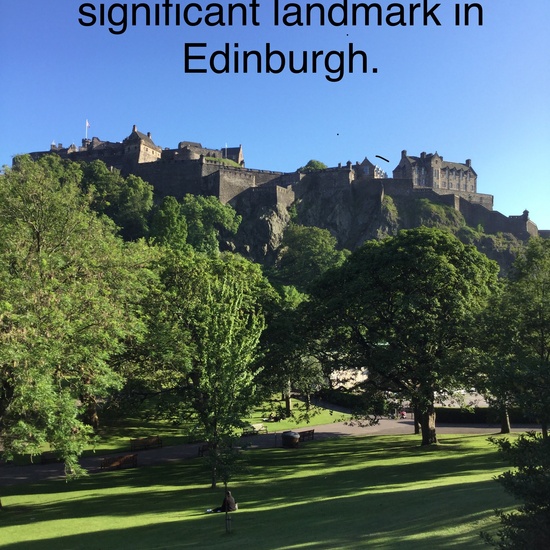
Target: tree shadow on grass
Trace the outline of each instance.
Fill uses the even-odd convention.
[[[225,514],[206,515],[198,511],[191,513],[178,510],[169,494],[161,494],[140,512],[145,518],[151,506],[161,515],[157,521],[150,518],[131,526],[119,526],[119,520],[113,512],[117,506],[131,507],[137,515],[138,507],[130,504],[130,500],[122,500],[117,496],[106,496],[101,499],[105,514],[101,531],[91,519],[88,532],[64,536],[46,536],[39,541],[30,541],[8,544],[2,547],[10,550],[77,549],[115,549],[126,548],[141,549],[180,548],[252,548],[259,550],[297,548],[302,545],[312,548],[340,549],[373,548],[471,548],[476,546],[480,526],[490,514],[491,505],[499,493],[497,484],[487,481],[481,483],[463,484],[452,487],[425,488],[406,495],[399,492],[377,493],[354,495],[304,495],[301,502],[287,499],[284,493],[288,487],[281,487],[278,494],[273,487],[266,495],[265,488],[252,489],[252,502],[244,502],[241,510],[232,515],[232,534],[225,534]],[[201,497],[186,494],[181,502],[191,507]],[[63,512],[54,506],[49,512]],[[169,506],[162,500],[166,498],[172,501]],[[441,506],[446,502],[451,502],[452,506]]]
[[[311,442],[297,449],[276,449],[248,451],[249,471],[232,485],[241,509],[234,517],[232,535],[226,536],[223,515],[205,515],[204,510],[221,502],[222,490],[213,491],[207,488],[207,479],[202,461],[195,459],[169,466],[150,467],[99,474],[70,483],[56,482],[7,488],[5,506],[0,516],[3,527],[28,530],[17,535],[20,541],[31,532],[27,526],[52,532],[56,521],[60,521],[60,536],[44,536],[41,540],[7,544],[5,548],[32,550],[36,548],[148,548],[241,548],[247,545],[256,549],[295,548],[299,544],[307,544],[309,548],[357,548],[374,544],[379,548],[400,548],[391,541],[401,540],[408,549],[427,532],[441,541],[448,539],[449,544],[435,547],[449,547],[462,537],[471,542],[467,528],[457,529],[462,524],[475,524],[490,515],[492,509],[502,504],[502,489],[493,481],[475,479],[481,474],[490,475],[500,464],[497,454],[484,449],[469,448],[466,441],[462,453],[442,448],[425,451],[414,442],[401,438],[365,438]],[[77,521],[80,528],[64,527],[80,533],[63,536],[62,525]],[[19,504],[9,505],[9,495],[29,495]],[[455,526],[454,534],[439,533],[450,524]],[[33,497],[39,494],[43,502],[33,504]]]

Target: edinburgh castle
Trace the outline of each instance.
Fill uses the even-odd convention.
[[[468,159],[464,163],[447,161],[437,153],[410,157],[405,150],[391,177],[366,158],[361,162],[340,164],[336,167],[312,171],[279,172],[246,168],[242,147],[207,148],[198,143],[182,140],[175,149],[163,148],[154,143],[150,133],[144,134],[134,126],[130,135],[121,142],[102,141],[95,137],[83,140],[81,147],[52,145],[49,151],[30,153],[33,159],[50,152],[74,161],[102,160],[109,167],[125,175],[133,174],[152,184],[157,201],[168,195],[180,199],[189,194],[217,196],[222,203],[232,205],[244,219],[236,248],[255,257],[267,255],[279,245],[282,233],[290,218],[288,212],[292,205],[302,224],[327,228],[337,239],[341,247],[354,249],[367,239],[393,233],[398,223],[386,215],[390,204],[408,204],[421,198],[460,213],[468,227],[482,228],[485,234],[510,234],[521,241],[537,235],[548,237],[548,231],[539,231],[526,211],[516,216],[506,216],[493,209],[493,196],[477,192],[477,175]],[[406,227],[406,220],[401,220],[400,227]]]

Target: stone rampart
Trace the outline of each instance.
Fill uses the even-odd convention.
[[[489,210],[493,210],[493,203],[494,199],[493,195],[454,190],[437,189],[433,189],[434,192],[440,195],[446,195],[451,194],[462,198],[467,200],[472,203],[478,204],[483,206]]]
[[[301,180],[304,185],[315,185],[322,189],[330,188],[349,187],[351,183],[355,178],[355,174],[349,165],[345,167],[340,166],[336,168],[331,168],[305,173],[303,179]]]
[[[173,196],[180,201],[187,194],[201,194],[202,190],[202,163],[198,160],[185,162],[173,161],[159,161],[152,163],[148,163],[137,165],[134,171],[135,174],[151,184],[155,189],[155,194],[160,199],[169,196]]]
[[[281,207],[288,209],[292,204],[295,200],[295,194],[292,186],[283,187],[275,186],[276,196],[276,204]]]
[[[520,216],[506,216],[498,211],[490,210],[479,204],[472,203],[462,197],[460,200],[460,210],[464,217],[468,225],[474,227],[481,226],[486,233],[510,233],[521,239],[526,239],[539,233],[536,225],[525,214]]]
[[[224,204],[230,202],[233,198],[249,188],[252,188],[256,186],[256,178],[254,174],[244,170],[220,170],[211,176],[217,177],[219,184],[219,190],[218,199]]]

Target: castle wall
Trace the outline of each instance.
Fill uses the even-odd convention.
[[[363,196],[378,197],[383,198],[385,191],[384,185],[383,183],[385,180],[381,178],[375,178],[364,176],[358,179],[357,179],[352,182],[352,189],[353,193],[357,196]]]
[[[429,200],[434,203],[443,205],[448,206],[460,212],[460,197],[454,194],[440,194],[431,189],[414,189],[413,194],[414,198],[425,198]]]
[[[275,189],[276,195],[275,199],[278,206],[288,209],[292,205],[295,200],[295,194],[291,186],[287,187],[282,187],[276,186]]]
[[[493,195],[460,191],[455,190],[435,189],[433,191],[440,195],[451,194],[456,195],[473,203],[483,206],[489,210],[493,210],[493,205],[494,199]]]
[[[246,170],[255,174],[255,180],[257,186],[261,186],[272,183],[275,180],[283,176],[284,173],[265,170],[249,169]]]
[[[489,210],[478,204],[472,203],[463,198],[460,198],[460,210],[464,217],[468,225],[473,227],[482,226],[485,233],[511,233],[520,239],[526,239],[530,236],[534,236],[538,235],[538,231],[537,227],[525,214],[520,216],[506,216],[497,211]]]
[[[229,203],[233,198],[249,188],[255,187],[256,183],[255,178],[255,174],[242,170],[220,170],[210,177],[215,177],[219,183],[218,188],[218,199],[224,204]]]
[[[293,172],[289,173],[276,173],[277,177],[268,181],[263,183],[263,185],[275,185],[286,188],[287,187],[293,186],[300,182],[303,178],[305,174],[298,172]]]
[[[403,179],[387,178],[377,180],[383,185],[385,193],[390,195],[407,196],[412,195],[414,189],[413,187],[413,183],[411,179]]]
[[[202,164],[200,160],[183,162],[175,161],[161,161],[137,165],[133,173],[153,185],[155,189],[155,194],[161,199],[167,196],[173,196],[180,201],[187,193],[196,194],[202,194]]]
[[[231,204],[239,211],[241,205],[246,202],[247,206],[254,205],[254,208],[262,209],[270,209],[276,207],[285,209],[291,206],[295,199],[295,193],[291,187],[267,186],[262,186],[258,187],[250,187],[238,195],[234,196]]]
[[[340,188],[349,188],[355,177],[355,173],[351,167],[351,163],[348,163],[345,167],[341,166],[334,168],[329,168],[317,171],[305,173],[300,183],[300,187],[309,188],[312,186],[317,186],[321,189]]]

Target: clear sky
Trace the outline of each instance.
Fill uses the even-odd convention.
[[[546,0],[480,0],[484,24],[478,25],[477,8],[470,11],[470,25],[455,25],[455,3],[463,10],[466,2],[417,0],[422,6],[414,11],[411,25],[409,3],[402,3],[405,15],[401,19],[390,1],[379,1],[384,16],[380,27],[373,16],[369,25],[336,25],[316,19],[297,27],[296,4],[305,9],[306,2],[279,0],[279,26],[274,26],[274,0],[246,1],[246,22],[235,6],[233,25],[220,26],[209,1],[196,0],[203,13],[191,6],[188,12],[191,24],[202,14],[203,22],[192,27],[182,20],[176,25],[176,3],[181,11],[192,2],[172,0],[172,8],[164,8],[165,0],[146,4],[159,5],[160,25],[145,25],[142,8],[135,25],[122,29],[122,8],[110,1],[97,2],[30,0],[0,0],[0,43],[2,78],[0,86],[0,165],[9,164],[14,154],[49,149],[51,142],[80,145],[89,119],[89,137],[121,142],[136,124],[141,132],[151,132],[154,142],[163,147],[176,148],[179,141],[195,141],[213,149],[242,144],[247,167],[289,172],[316,158],[331,166],[368,157],[391,175],[404,149],[411,155],[436,151],[447,160],[461,162],[470,159],[478,175],[478,192],[493,194],[495,209],[507,215],[520,215],[526,208],[539,229],[550,229],[550,2]],[[229,74],[214,74],[208,67],[208,56],[228,43],[232,50],[259,50],[265,59],[266,46],[284,52],[288,64],[289,51],[308,54],[308,74],[293,74],[288,69],[278,74],[235,73],[233,65]],[[368,55],[368,71],[365,75],[356,57],[353,75],[347,71],[339,82],[328,82],[324,63],[328,51],[343,51],[348,55],[349,44]],[[206,43],[206,47],[189,49],[192,56],[206,56],[205,60],[190,59],[189,69],[207,68],[206,74],[184,72],[185,44]],[[342,18],[344,4],[350,16],[352,0],[322,1],[327,9],[332,6],[333,24]],[[311,71],[311,51],[322,51],[316,74]],[[222,2],[224,19],[228,23],[228,2]],[[338,59],[333,55],[329,61],[334,68]],[[99,24],[103,5],[105,25]]]

